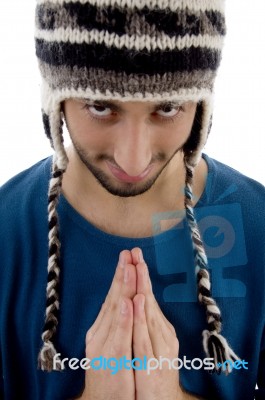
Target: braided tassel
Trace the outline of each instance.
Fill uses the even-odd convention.
[[[39,354],[38,361],[39,367],[43,370],[49,371],[53,370],[53,358],[57,353],[52,341],[57,329],[58,322],[59,300],[58,292],[59,288],[59,278],[60,270],[59,266],[60,246],[58,226],[58,217],[56,209],[58,202],[61,189],[62,179],[64,171],[58,169],[56,164],[54,161],[53,168],[52,177],[50,181],[48,200],[49,237],[49,248],[48,271],[46,294],[46,306],[45,321],[42,336],[43,346]],[[56,365],[56,369],[61,370],[59,361]]]
[[[198,295],[198,300],[206,309],[208,329],[203,331],[203,347],[207,357],[213,358],[215,366],[214,371],[220,374],[222,370],[228,375],[232,370],[232,363],[237,360],[241,360],[239,358],[229,346],[228,342],[220,333],[222,328],[221,319],[221,312],[211,294],[211,287],[210,278],[208,270],[208,261],[201,238],[198,226],[194,215],[194,211],[192,205],[192,193],[193,167],[188,161],[185,157],[186,178],[185,195],[185,206],[188,224],[190,229],[194,251],[195,265],[195,269],[197,277]]]
[[[67,155],[63,143],[63,121],[61,118],[61,105],[57,103],[57,106],[49,116],[43,110],[43,120],[46,134],[50,140],[55,152],[53,160],[52,175],[50,181],[48,195],[48,216],[49,226],[48,243],[49,249],[48,270],[48,274],[46,292],[46,305],[45,320],[42,335],[43,345],[38,356],[38,365],[42,370],[49,371],[53,371],[53,358],[57,353],[53,342],[58,323],[59,303],[59,283],[60,267],[59,263],[60,253],[60,246],[58,220],[58,215],[56,209],[61,191],[62,179],[68,163]],[[62,370],[62,365],[58,355],[55,370]]]

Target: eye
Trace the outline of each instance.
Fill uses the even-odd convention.
[[[180,106],[175,106],[171,104],[166,104],[156,110],[156,113],[160,116],[165,118],[167,117],[171,118],[177,115],[179,112],[181,108]]]
[[[102,117],[110,116],[112,112],[112,110],[108,107],[106,107],[102,105],[92,104],[94,105],[87,105],[87,108],[91,114],[97,117],[99,117],[104,116]]]

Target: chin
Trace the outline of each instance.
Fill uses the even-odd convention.
[[[112,183],[100,180],[97,178],[98,183],[109,193],[114,196],[125,198],[132,197],[134,197],[142,195],[150,190],[153,186],[155,184],[156,178],[152,179],[152,181],[148,180],[147,182],[139,184],[134,183],[130,183],[118,185],[112,184]]]

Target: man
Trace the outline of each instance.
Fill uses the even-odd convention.
[[[160,399],[262,399],[265,391],[264,206],[264,187],[201,153],[211,125],[213,83],[220,60],[225,27],[223,1],[126,1],[94,0],[86,1],[38,0],[36,16],[36,51],[43,80],[42,102],[44,127],[55,151],[55,157],[46,159],[9,181],[1,190],[1,314],[2,392],[6,399],[123,399],[127,400]],[[62,128],[64,119],[73,143],[67,150],[63,147]],[[222,231],[221,243],[216,228]],[[48,191],[48,224],[46,209]],[[48,253],[48,278],[46,263]]]

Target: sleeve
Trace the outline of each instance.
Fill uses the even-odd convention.
[[[4,391],[3,378],[1,374],[0,383],[0,399],[4,399]]]
[[[4,383],[3,374],[1,360],[0,358],[0,399],[4,399]]]
[[[265,398],[265,328],[264,328],[261,345],[261,349],[259,361],[258,375],[257,382],[257,387],[258,387],[255,391],[255,400],[264,400]]]

